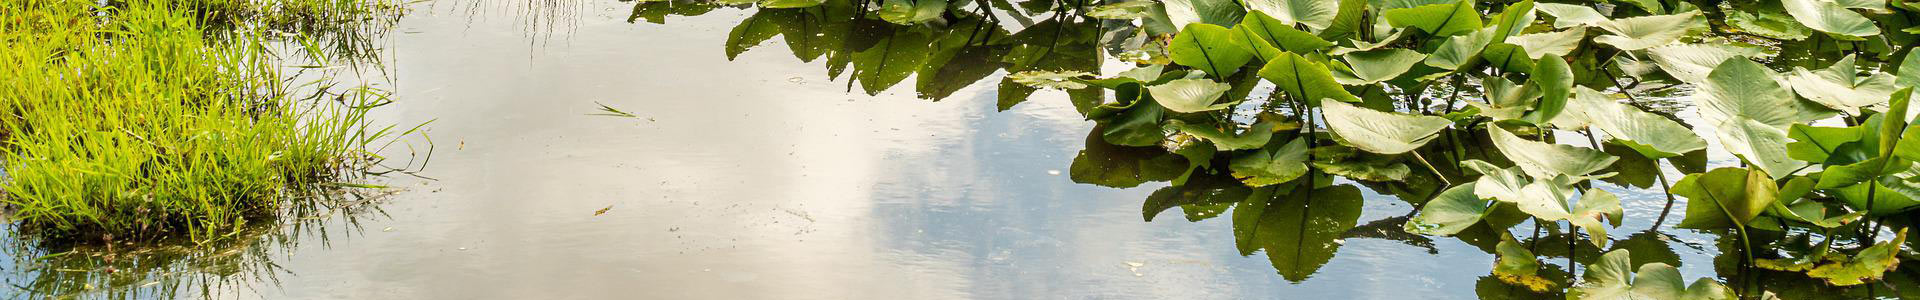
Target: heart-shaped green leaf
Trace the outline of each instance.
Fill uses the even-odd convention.
[[[1449,120],[1440,117],[1376,111],[1336,101],[1321,102],[1322,113],[1329,129],[1340,138],[1342,143],[1368,152],[1380,154],[1399,154],[1414,150],[1432,140],[1439,131],[1452,124]]]
[[[1169,55],[1175,63],[1195,68],[1222,78],[1232,75],[1253,58],[1254,53],[1245,45],[1235,42],[1235,32],[1227,28],[1212,24],[1194,23],[1184,28],[1168,46]]]
[[[1392,27],[1414,27],[1436,36],[1449,36],[1469,33],[1481,29],[1482,23],[1479,13],[1472,5],[1477,1],[1457,0],[1451,3],[1422,5],[1417,7],[1389,9],[1382,13]]]

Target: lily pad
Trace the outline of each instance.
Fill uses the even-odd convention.
[[[1200,78],[1198,79],[1186,79],[1172,80],[1167,83],[1146,87],[1155,100],[1168,110],[1183,113],[1192,113],[1224,109],[1230,107],[1233,103],[1214,103],[1233,87],[1228,84],[1216,82],[1210,79]]]
[[[1781,3],[1787,13],[1806,27],[1819,31],[1835,35],[1858,38],[1879,35],[1880,31],[1873,21],[1832,1],[1826,0],[1782,0]]]
[[[1526,140],[1499,126],[1489,126],[1488,132],[1493,142],[1500,152],[1515,163],[1529,176],[1535,178],[1551,178],[1562,175],[1576,177],[1584,176],[1605,169],[1619,158],[1595,149],[1559,144],[1553,144]]]
[[[1414,150],[1435,138],[1438,132],[1452,124],[1449,120],[1439,117],[1376,111],[1336,101],[1322,102],[1321,108],[1327,125],[1333,133],[1340,137],[1342,143],[1368,152],[1382,154],[1399,154]]]
[[[1331,74],[1327,67],[1290,52],[1282,52],[1259,71],[1259,76],[1273,83],[1295,99],[1307,102],[1311,106],[1320,105],[1322,99],[1331,99],[1336,101],[1357,102],[1359,98],[1346,91]]]
[[[1416,7],[1388,9],[1382,14],[1393,27],[1414,27],[1436,36],[1449,36],[1470,33],[1482,28],[1482,21],[1478,12],[1472,5],[1477,1],[1463,0],[1457,0],[1451,3],[1422,5]]]
[[[1698,11],[1677,14],[1646,16],[1611,20],[1597,24],[1600,28],[1613,34],[1593,38],[1595,42],[1610,45],[1621,50],[1640,50],[1672,43],[1692,30],[1703,27],[1706,23]]]
[[[1235,32],[1225,27],[1211,24],[1197,23],[1187,25],[1173,40],[1168,47],[1169,54],[1175,63],[1195,68],[1223,78],[1232,75],[1254,58],[1252,50],[1234,40]]]

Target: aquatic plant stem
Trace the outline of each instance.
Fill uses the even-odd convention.
[[[1671,192],[1671,187],[1664,175],[1664,171],[1661,167],[1660,160],[1655,160],[1655,172],[1656,177],[1659,181],[1663,194],[1667,200],[1660,215],[1653,224],[1652,228],[1656,230],[1661,226],[1670,213],[1677,200]]]
[[[1441,179],[1445,186],[1453,186],[1449,179],[1422,156],[1417,149],[1411,152],[1414,157],[1431,171],[1437,178]]]

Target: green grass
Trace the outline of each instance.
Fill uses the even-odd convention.
[[[35,236],[67,241],[144,240],[183,235],[195,240],[214,239],[300,203],[301,189],[338,180],[371,158],[364,149],[389,131],[369,131],[365,111],[386,101],[382,92],[361,88],[341,88],[324,81],[294,85],[274,53],[265,50],[287,31],[348,17],[333,14],[358,14],[379,5],[357,0],[261,1],[229,0],[120,0],[103,7],[91,1],[15,0],[0,5],[0,40],[9,45],[0,51],[0,165],[4,166],[3,198],[20,229]]]

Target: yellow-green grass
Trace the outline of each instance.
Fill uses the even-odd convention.
[[[381,93],[359,88],[338,89],[325,84],[294,84],[265,45],[272,43],[260,29],[272,26],[237,12],[281,11],[269,8],[235,6],[340,3],[335,0],[305,1],[142,0],[114,1],[104,7],[93,1],[15,0],[0,4],[0,47],[0,163],[6,172],[0,183],[13,222],[30,235],[68,241],[143,240],[182,235],[198,240],[218,237],[298,203],[301,189],[335,181],[365,156],[363,149],[379,136],[368,131],[365,113],[371,104],[385,102]]]

